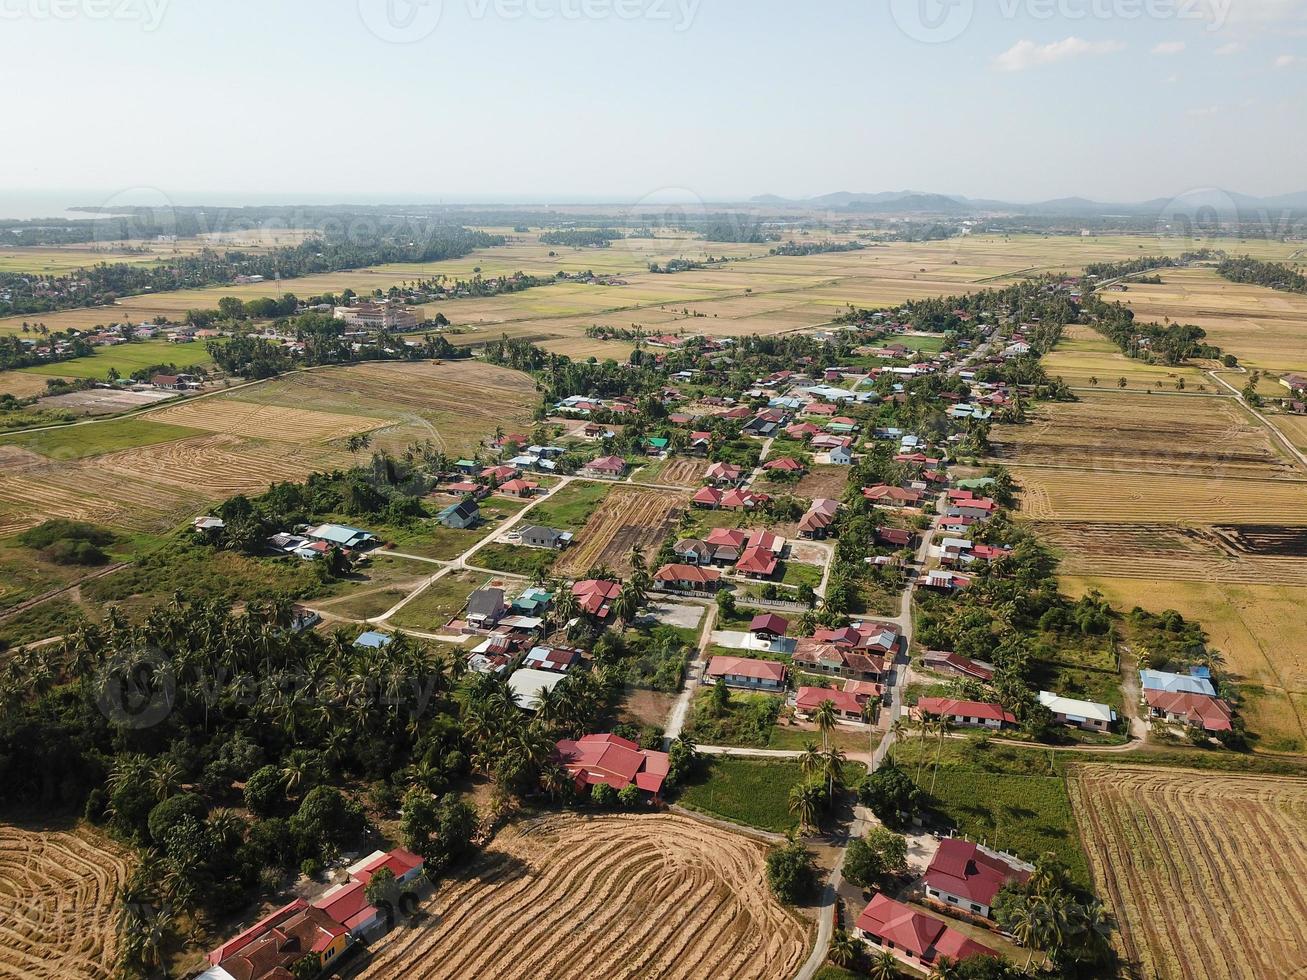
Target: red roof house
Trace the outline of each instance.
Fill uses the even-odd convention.
[[[779,662],[719,655],[711,658],[705,673],[705,678],[711,681],[721,678],[729,685],[743,687],[776,690],[783,688],[787,672],[785,665]]]
[[[1015,866],[996,854],[966,840],[950,838],[941,842],[923,879],[927,896],[937,901],[988,918],[999,891],[1008,883],[1024,883],[1031,873],[1024,868]]]
[[[619,791],[632,784],[656,798],[659,794],[667,776],[669,765],[668,754],[658,751],[640,749],[636,743],[612,734],[591,734],[576,740],[564,739],[556,743],[556,751],[560,761],[573,777],[578,788],[604,783]]]
[[[800,473],[804,472],[805,468],[802,463],[791,457],[782,457],[767,462],[763,465],[763,469],[775,471]]]
[[[796,694],[795,708],[798,713],[806,715],[812,714],[826,701],[832,701],[838,716],[853,720],[862,720],[864,707],[868,699],[847,691],[816,687],[800,687]]]
[[[998,956],[995,951],[976,942],[937,919],[878,893],[872,899],[857,920],[856,929],[865,939],[881,948],[889,950],[912,965],[928,968],[943,956],[957,961],[979,955]]]
[[[766,634],[777,637],[785,635],[790,623],[783,617],[773,613],[763,613],[755,616],[750,623],[749,632],[757,634]]]
[[[721,585],[721,574],[717,569],[685,564],[667,564],[658,569],[654,576],[655,581],[664,587],[689,591],[713,591]]]
[[[604,478],[616,478],[625,474],[628,465],[622,457],[609,455],[590,461],[582,470],[582,474]]]
[[[601,620],[605,619],[611,614],[611,602],[616,599],[621,587],[619,583],[603,580],[586,580],[573,584],[572,591],[578,600],[582,611]]]
[[[723,501],[723,492],[712,487],[704,487],[695,493],[691,499],[693,504],[700,507],[715,508],[719,507]]]
[[[917,716],[926,715],[949,718],[953,724],[966,727],[1000,728],[1005,724],[1014,725],[1018,722],[1013,714],[1004,710],[999,704],[934,697],[923,697],[918,702],[916,709]]]
[[[736,565],[736,569],[739,574],[754,578],[769,578],[777,571],[778,561],[774,554],[760,548],[748,548],[740,557]]]
[[[1153,717],[1164,718],[1168,721],[1185,723],[1202,729],[1208,732],[1228,731],[1232,729],[1232,713],[1228,704],[1220,699],[1201,694],[1166,691],[1151,689],[1145,691],[1145,700]]]

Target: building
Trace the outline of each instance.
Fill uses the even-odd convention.
[[[923,658],[923,666],[928,669],[943,673],[953,674],[987,683],[993,680],[994,666],[988,663],[968,658],[954,652],[928,651]]]
[[[660,751],[641,749],[636,743],[612,734],[591,734],[576,740],[564,739],[556,743],[556,753],[561,763],[572,776],[578,789],[605,784],[619,791],[634,784],[655,799],[659,797],[669,769],[668,755]]]
[[[878,893],[857,919],[855,932],[875,947],[889,951],[912,966],[927,971],[941,958],[960,960],[980,955],[998,956],[993,950],[976,942],[937,919]]]
[[[736,564],[736,572],[743,576],[756,579],[767,579],[772,577],[778,569],[778,561],[775,555],[770,552],[760,548],[748,548],[741,555]]]
[[[583,476],[605,479],[619,479],[625,475],[627,470],[627,463],[622,457],[610,455],[598,458],[587,463],[580,471]]]
[[[862,491],[863,496],[875,506],[899,508],[904,507],[917,507],[922,503],[923,495],[920,491],[888,485],[879,485],[872,487],[865,487]]]
[[[915,710],[918,717],[931,717],[946,718],[954,725],[960,727],[977,727],[995,730],[1001,729],[1005,725],[1017,725],[1017,720],[1013,714],[1004,710],[999,704],[934,697],[923,697],[918,702]]]
[[[742,480],[744,473],[742,467],[731,463],[718,462],[710,465],[706,471],[704,479],[714,485],[721,487],[731,487],[736,485]]]
[[[848,447],[838,446],[831,449],[828,455],[828,462],[833,465],[852,465],[853,457]]]
[[[704,674],[705,680],[713,682],[721,678],[728,686],[765,691],[780,691],[784,689],[787,673],[785,665],[779,662],[727,656],[714,656],[710,660]]]
[[[1307,377],[1296,373],[1291,373],[1281,377],[1279,383],[1290,391],[1295,393],[1300,392],[1307,392]]]
[[[312,907],[303,899],[296,899],[209,953],[207,959],[214,969],[201,976],[237,980],[281,979],[291,975],[292,968],[306,958],[315,958],[320,968],[324,968],[336,960],[346,948],[350,940],[349,930],[321,909]]]
[[[304,532],[304,536],[314,541],[320,541],[343,548],[356,549],[377,544],[377,538],[369,532],[353,527],[331,523],[327,523],[311,528]]]
[[[714,591],[721,586],[721,574],[716,568],[706,568],[701,566],[677,564],[669,564],[661,567],[654,575],[655,582],[660,588],[687,591]]]
[[[370,329],[389,329],[402,330],[415,328],[423,321],[415,311],[392,303],[384,302],[364,302],[354,306],[340,306],[333,309],[333,317],[352,327]]]
[[[479,507],[475,501],[470,499],[465,499],[455,504],[451,505],[441,510],[437,515],[437,519],[443,526],[456,529],[467,529],[472,527],[480,521]]]
[[[354,880],[333,887],[312,903],[312,907],[320,910],[333,920],[340,923],[348,930],[350,941],[367,940],[385,929],[386,919],[381,912],[366,900],[366,885],[360,881]]]
[[[704,487],[695,493],[691,499],[693,505],[700,508],[715,509],[721,506],[724,496],[722,492],[712,487]]]
[[[541,696],[555,687],[566,677],[566,673],[522,667],[512,673],[508,681],[508,687],[516,704],[526,710],[535,711]]]
[[[574,535],[569,531],[562,531],[549,527],[530,525],[522,528],[519,532],[521,543],[527,546],[552,550],[561,550],[571,543]]]
[[[497,487],[500,493],[523,498],[531,498],[540,487],[539,483],[518,478],[506,482]]]
[[[998,893],[1006,884],[1024,884],[1034,868],[963,839],[949,838],[942,840],[923,878],[926,895],[935,901],[988,919]]]
[[[1221,699],[1198,694],[1150,690],[1144,692],[1144,700],[1151,718],[1158,719],[1174,724],[1183,724],[1200,728],[1209,733],[1232,730],[1232,712],[1229,705]]]
[[[527,654],[522,665],[529,669],[566,673],[580,662],[582,658],[581,650],[560,647],[535,646]]]
[[[611,613],[611,605],[620,592],[621,587],[619,583],[605,580],[584,580],[573,585],[572,590],[582,611],[602,621],[608,618]]]
[[[754,616],[750,623],[749,632],[761,639],[772,640],[784,636],[789,626],[789,622],[783,617],[776,614],[763,613]]]
[[[390,634],[373,631],[366,631],[358,636],[354,642],[355,647],[363,649],[381,649],[387,646],[394,640]]]
[[[1148,691],[1158,691],[1166,693],[1184,693],[1215,697],[1217,693],[1209,679],[1192,675],[1185,675],[1153,670],[1145,669],[1140,671],[1141,686],[1146,698]]]
[[[804,473],[806,469],[802,463],[791,457],[782,457],[769,461],[762,466],[764,470],[787,473],[793,473],[800,474]]]
[[[821,642],[813,638],[801,638],[797,641],[792,658],[793,664],[811,672],[879,682],[885,673],[886,663],[881,657],[857,650],[841,648],[834,644]]]
[[[827,701],[832,702],[837,717],[845,720],[858,721],[864,720],[864,709],[870,698],[846,691],[827,688],[806,686],[798,688],[795,698],[795,712],[804,717],[810,717]]]
[[[811,539],[823,539],[828,536],[834,523],[840,505],[838,501],[823,498],[813,499],[809,510],[801,519],[799,523],[800,536]]]
[[[1116,712],[1108,705],[1059,696],[1051,692],[1041,691],[1038,696],[1040,703],[1051,711],[1056,721],[1061,724],[1086,730],[1105,732],[1110,730],[1117,718]]]
[[[486,586],[474,592],[468,597],[466,619],[468,624],[476,628],[488,629],[494,626],[507,612],[504,589]]]

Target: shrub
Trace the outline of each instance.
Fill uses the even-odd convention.
[[[208,809],[203,799],[195,794],[180,794],[164,800],[156,805],[149,813],[148,826],[151,839],[157,844],[163,844],[169,831],[188,816],[202,822],[207,815]]]
[[[787,904],[798,904],[811,894],[816,882],[816,871],[811,854],[803,844],[797,841],[790,842],[769,852],[766,858],[766,874],[769,885],[778,899]]]

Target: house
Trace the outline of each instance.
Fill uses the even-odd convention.
[[[185,390],[199,387],[199,382],[194,376],[189,374],[167,375],[162,374],[151,377],[151,383],[154,387],[167,390]]]
[[[208,962],[218,971],[209,971],[210,975],[245,980],[281,979],[291,975],[291,969],[303,959],[314,957],[321,969],[335,961],[349,944],[349,930],[321,909],[312,907],[302,897],[275,911],[207,955]]]
[[[968,587],[971,582],[970,578],[961,575],[954,572],[943,570],[932,570],[918,583],[921,587],[950,592]]]
[[[381,649],[387,646],[394,640],[390,634],[373,631],[367,631],[359,635],[353,643],[356,648],[367,649]]]
[[[1209,733],[1232,730],[1232,712],[1228,703],[1221,699],[1193,693],[1149,690],[1144,692],[1144,700],[1151,718],[1160,719],[1173,724],[1185,724],[1200,728]]]
[[[704,565],[711,564],[716,550],[703,540],[690,538],[678,541],[673,548],[673,552],[678,561],[686,564],[697,565]]]
[[[713,656],[705,671],[705,680],[713,682],[720,678],[729,686],[768,691],[784,690],[787,673],[785,665],[779,662],[728,656]]]
[[[879,656],[851,649],[842,649],[833,644],[820,642],[809,636],[796,641],[792,659],[793,664],[811,672],[836,675],[849,678],[878,681],[883,677],[886,667],[885,660]]]
[[[716,569],[692,565],[674,564],[667,564],[658,569],[653,579],[659,588],[686,591],[714,591],[721,586],[721,573]]]
[[[948,512],[948,516],[969,517],[979,520],[984,520],[992,516],[998,508],[996,502],[988,498],[975,498],[967,500],[961,500],[951,503]]]
[[[328,523],[311,528],[304,532],[304,536],[314,541],[322,541],[329,545],[351,549],[357,549],[375,544],[377,540],[375,536],[363,530],[344,525]]]
[[[928,651],[923,658],[923,666],[930,670],[957,675],[986,683],[992,681],[994,673],[993,665],[980,661],[970,659],[954,652]]]
[[[1160,691],[1166,693],[1187,693],[1214,697],[1218,694],[1208,678],[1191,675],[1183,675],[1160,671],[1146,669],[1140,671],[1141,688],[1146,695],[1150,691]]]
[[[573,533],[569,531],[563,531],[544,526],[528,525],[520,529],[519,534],[521,543],[526,546],[554,550],[561,550],[573,541]]]
[[[513,479],[516,475],[518,471],[518,467],[511,465],[504,464],[496,466],[484,468],[479,475],[482,479],[494,482],[499,482]]]
[[[734,464],[718,462],[710,465],[706,471],[704,479],[717,486],[726,487],[734,486],[739,483],[744,474],[742,467]]]
[[[772,640],[784,636],[789,627],[789,621],[783,617],[776,614],[761,613],[753,617],[748,628],[749,632],[760,639]]]
[[[705,544],[713,550],[712,557],[714,561],[724,564],[733,564],[738,561],[744,549],[748,536],[744,531],[733,529],[713,528],[704,540]]]
[[[753,510],[758,506],[765,503],[770,499],[769,495],[754,492],[749,490],[733,489],[722,495],[720,505],[722,509],[731,510]]]
[[[585,580],[572,585],[573,594],[577,598],[580,609],[585,613],[601,621],[607,619],[611,612],[611,603],[619,595],[621,587],[619,583],[605,580]]]
[[[988,919],[999,891],[1007,884],[1023,884],[1028,880],[1032,867],[960,838],[947,838],[942,840],[923,878],[926,895],[935,901]]]
[[[715,509],[721,506],[724,496],[721,491],[711,487],[704,487],[694,494],[691,501],[694,506],[704,508]]]
[[[923,493],[917,490],[881,484],[873,487],[864,487],[861,494],[876,507],[886,507],[895,508],[920,506],[924,497]]]
[[[505,592],[501,588],[486,586],[471,593],[467,602],[466,620],[473,628],[490,629],[506,614]]]
[[[499,493],[522,498],[530,498],[541,488],[539,483],[518,478],[505,482],[498,487]]]
[[[740,556],[736,564],[736,572],[743,576],[756,579],[768,579],[774,575],[778,567],[778,561],[775,555],[769,551],[759,548],[748,548]]]
[[[697,455],[705,455],[709,450],[711,445],[712,437],[711,433],[707,431],[696,431],[691,433],[689,443],[687,448],[690,453]]]
[[[582,651],[569,648],[541,646],[534,646],[526,655],[523,666],[532,669],[566,673],[582,660]]]
[[[978,943],[937,919],[878,893],[872,899],[856,921],[855,932],[875,947],[889,951],[904,962],[928,972],[934,963],[945,957],[955,961],[977,956],[999,956],[993,950]]]
[[[443,526],[456,529],[467,529],[472,527],[480,521],[479,507],[475,501],[470,499],[465,499],[441,510],[437,515],[437,519]]]
[[[1290,373],[1281,377],[1279,383],[1294,393],[1301,392],[1307,392],[1307,376],[1294,373]]]
[[[1058,723],[1091,731],[1108,731],[1117,718],[1116,712],[1109,705],[1070,698],[1062,697],[1051,692],[1041,691],[1038,696],[1040,704],[1049,709]]]
[[[880,527],[876,529],[875,539],[877,543],[898,548],[908,548],[912,546],[916,538],[912,531],[904,529]]]
[[[763,469],[770,471],[802,474],[807,470],[802,463],[791,457],[782,457],[769,461],[763,464]]]
[[[869,699],[850,692],[826,688],[804,686],[797,690],[795,700],[795,712],[804,717],[811,717],[826,700],[832,702],[837,717],[845,720],[858,721],[864,720],[864,709]]]
[[[618,479],[624,476],[627,470],[627,464],[622,457],[610,455],[598,458],[587,463],[581,470],[581,474],[588,477],[606,479]]]
[[[828,462],[832,465],[852,465],[853,459],[852,454],[848,448],[843,446],[837,446],[828,452]]]
[[[853,695],[865,704],[869,701],[880,702],[884,694],[884,686],[878,683],[867,681],[850,679],[845,681],[842,690],[845,694]]]
[[[381,912],[366,900],[366,885],[361,881],[353,880],[331,888],[312,903],[312,907],[320,910],[333,920],[342,924],[348,931],[351,941],[368,939],[384,930],[386,919]]]
[[[823,498],[818,498],[813,500],[808,511],[799,522],[800,535],[807,538],[816,539],[823,539],[827,537],[834,522],[840,506],[839,501]]]
[[[762,528],[757,528],[750,531],[746,543],[746,549],[759,549],[769,552],[778,558],[783,555],[786,545],[786,539]]]
[[[522,667],[515,671],[509,678],[507,684],[514,701],[520,708],[534,712],[538,706],[541,696],[555,687],[565,678],[566,674],[560,672]]]
[[[420,877],[424,869],[424,862],[422,856],[400,847],[388,852],[375,851],[345,869],[351,877],[365,885],[369,883],[374,875],[383,868],[390,870],[398,884],[408,884]]]
[[[578,790],[605,783],[618,791],[634,785],[654,799],[658,799],[669,770],[669,758],[667,753],[639,748],[636,743],[612,734],[590,734],[575,740],[563,739],[556,743],[556,756],[572,777]]]
[[[1000,704],[932,697],[922,697],[918,702],[914,713],[920,718],[928,716],[948,719],[956,727],[977,727],[995,730],[1000,729],[1005,725],[1017,725],[1016,717],[1002,708]]]
[[[896,625],[884,623],[869,622],[833,629],[820,628],[815,631],[813,639],[818,643],[831,644],[839,648],[862,651],[883,657],[893,657],[898,653],[902,634]]]

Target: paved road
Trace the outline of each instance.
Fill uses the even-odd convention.
[[[1291,440],[1274,425],[1267,416],[1249,404],[1243,395],[1241,390],[1235,388],[1222,378],[1217,371],[1209,370],[1207,375],[1232,393],[1239,402],[1241,406],[1251,414],[1270,431],[1272,435],[1291,455],[1303,468],[1307,470],[1307,456],[1294,445]]]

